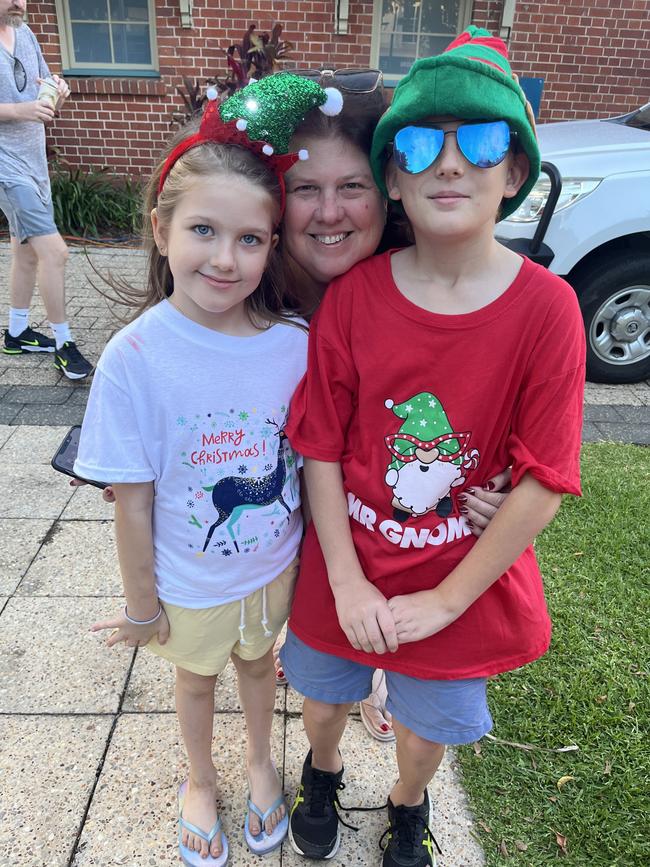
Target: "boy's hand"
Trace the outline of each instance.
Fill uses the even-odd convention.
[[[400,644],[418,641],[437,633],[454,621],[461,614],[453,611],[444,603],[441,595],[437,589],[433,589],[400,596],[395,596],[388,600],[388,606],[393,616],[397,632],[397,638]]]
[[[154,623],[137,626],[127,621],[123,611],[113,619],[98,622],[92,625],[90,632],[96,632],[108,629],[113,630],[106,641],[107,647],[112,647],[116,644],[123,641],[127,647],[145,646],[153,636],[157,636],[159,644],[164,645],[168,639],[170,632],[169,622],[164,609]]]
[[[353,648],[367,652],[382,654],[388,650],[395,653],[399,643],[394,619],[384,596],[366,578],[355,581],[346,582],[334,591],[337,615],[340,625]]]

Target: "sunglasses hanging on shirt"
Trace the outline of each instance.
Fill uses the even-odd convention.
[[[14,57],[13,75],[16,87],[19,93],[21,93],[26,89],[27,77],[24,66],[18,57]]]
[[[503,120],[487,122],[462,123],[454,130],[446,131],[434,125],[412,125],[400,129],[395,136],[393,143],[393,156],[398,169],[410,174],[422,173],[432,165],[443,150],[445,137],[450,134],[455,136],[459,150],[468,162],[479,168],[490,168],[502,163],[510,147],[511,133],[507,123]]]

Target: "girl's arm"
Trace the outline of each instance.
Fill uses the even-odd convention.
[[[439,631],[455,620],[507,570],[555,515],[561,503],[561,495],[546,488],[526,472],[517,486],[508,496],[474,546],[463,559],[439,585],[433,589],[391,598],[388,604],[394,616],[399,643],[418,641]]]
[[[159,643],[164,644],[169,636],[169,626],[166,615],[161,609],[155,586],[152,517],[154,491],[152,482],[113,485],[116,506],[115,511],[115,528],[118,554],[126,601],[126,610],[130,618],[139,621],[154,621],[141,625],[136,625],[128,621],[123,610],[115,619],[95,623],[90,630],[114,629],[106,643],[110,647],[122,640],[128,646],[138,646],[146,644],[152,636],[157,635]]]
[[[394,619],[384,595],[367,580],[361,568],[352,539],[340,462],[326,462],[305,458],[304,471],[308,490],[312,517],[326,564],[329,581],[335,600],[338,620],[353,648],[369,652],[384,653],[387,649],[394,652],[398,646]]]

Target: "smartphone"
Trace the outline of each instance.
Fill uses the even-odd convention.
[[[54,469],[69,476],[79,479],[99,488],[103,489],[107,487],[108,483],[83,478],[74,473],[73,469],[78,450],[81,428],[80,424],[71,428],[67,433],[57,451],[52,459],[51,464]]]

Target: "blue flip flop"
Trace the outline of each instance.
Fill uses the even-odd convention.
[[[221,829],[221,821],[219,817],[211,831],[207,833],[196,826],[184,820],[182,814],[188,784],[186,780],[181,784],[178,794],[179,852],[182,862],[187,867],[224,867],[227,862],[229,852],[227,838]],[[182,843],[182,833],[184,829],[206,841],[209,847],[216,836],[221,832],[223,849],[221,854],[216,858],[209,854],[206,858],[201,857],[200,852],[191,850]]]
[[[264,813],[248,798],[248,809],[260,818],[261,832],[254,837],[250,831],[248,811],[245,818],[244,835],[247,846],[254,855],[265,855],[275,850],[281,845],[287,834],[289,825],[289,815],[284,795],[280,795],[276,800]],[[264,823],[269,816],[284,803],[286,811],[285,815],[275,828],[272,834],[267,834],[264,827]]]

